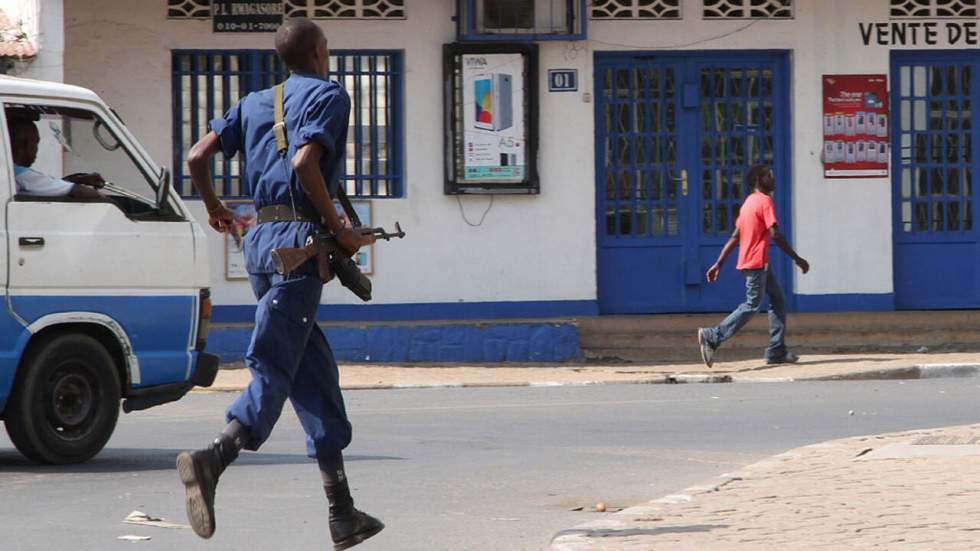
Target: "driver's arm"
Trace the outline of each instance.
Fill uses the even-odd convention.
[[[68,195],[69,197],[77,199],[96,199],[104,197],[97,190],[89,186],[76,183]]]

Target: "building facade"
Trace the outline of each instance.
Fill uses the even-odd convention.
[[[326,287],[322,320],[347,321],[549,318],[618,314],[727,311],[742,299],[742,283],[730,261],[720,283],[708,285],[703,276],[732,230],[738,207],[748,191],[744,171],[757,161],[773,166],[777,183],[776,199],[781,228],[813,268],[803,276],[777,253],[773,264],[795,311],[980,308],[980,233],[975,222],[980,197],[972,165],[979,145],[971,110],[980,98],[977,0],[516,0],[284,0],[284,14],[312,16],[328,35],[334,70],[354,98],[345,182],[376,225],[403,224],[406,241],[375,244],[366,260],[376,292],[367,306],[337,284]],[[207,124],[246,92],[271,85],[284,74],[271,51],[271,32],[217,32],[210,1],[45,0],[43,8],[63,18],[63,80],[94,89],[118,112],[156,159],[172,164],[176,184],[203,219],[203,207],[193,198],[182,157]],[[536,129],[536,193],[446,193],[451,111],[445,45],[456,43],[535,47],[533,73],[522,76],[537,87],[525,117]],[[248,321],[254,302],[246,280],[235,279],[234,250],[222,236],[211,235],[212,277],[217,319]],[[214,170],[227,200],[245,199],[238,164],[220,161]],[[858,92],[864,103],[850,110],[836,101]],[[852,120],[835,129],[835,114]]]

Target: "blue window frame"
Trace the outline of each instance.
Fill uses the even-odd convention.
[[[587,36],[587,15],[586,0],[457,0],[457,37],[459,41],[493,41],[530,42],[554,40],[585,40]]]
[[[343,182],[349,195],[368,198],[402,197],[404,193],[403,118],[403,58],[401,52],[382,50],[331,50],[330,71],[332,78],[342,83],[350,94],[352,104]],[[173,50],[172,55],[173,138],[173,170],[175,187],[184,196],[196,196],[185,163],[189,148],[207,132],[207,121],[221,116],[241,98],[251,92],[271,87],[287,77],[286,69],[273,50]],[[212,171],[218,193],[223,197],[248,197],[250,193],[242,179],[243,161],[240,155],[230,160],[217,155],[212,162]]]

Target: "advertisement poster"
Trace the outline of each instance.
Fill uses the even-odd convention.
[[[887,75],[823,75],[823,149],[824,177],[829,178],[872,178],[887,177],[890,155]]]
[[[244,254],[244,246],[245,236],[257,225],[257,213],[253,201],[225,201],[225,205],[234,213],[234,222],[231,231],[226,234],[225,243],[225,253],[226,266],[225,275],[228,280],[248,279]]]
[[[462,56],[462,107],[464,152],[463,150],[464,182],[520,183],[526,178],[526,143],[523,112],[524,84],[523,78],[524,60],[521,54],[502,53],[498,54],[467,54]]]

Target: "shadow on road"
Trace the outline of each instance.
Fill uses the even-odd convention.
[[[174,469],[176,456],[183,450],[173,449],[107,448],[94,458],[83,464],[69,465],[39,465],[29,461],[13,449],[0,449],[0,473],[93,473],[136,472]],[[315,464],[315,460],[301,454],[287,454],[256,452],[243,452],[235,464],[245,466]],[[373,461],[402,461],[404,457],[367,455],[345,455],[344,462]]]

